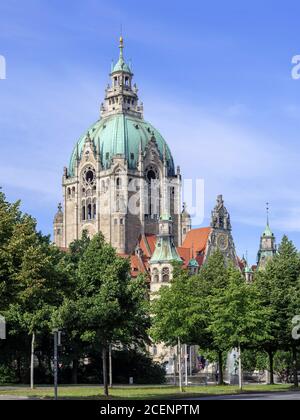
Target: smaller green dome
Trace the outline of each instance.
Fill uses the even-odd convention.
[[[118,72],[122,71],[127,73],[132,74],[132,72],[129,66],[130,65],[127,65],[123,58],[120,57],[120,58],[114,67],[112,71],[112,73]]]
[[[120,52],[119,59],[117,63],[113,68],[112,70],[112,74],[116,72],[120,72],[120,71],[132,74],[132,72],[130,68],[127,64],[124,59],[123,52],[124,46],[124,42],[123,37],[120,37],[120,44],[119,49],[120,47]]]
[[[197,261],[195,260],[197,259],[192,258],[189,263],[188,266],[190,268],[199,268],[199,265]]]
[[[245,273],[248,274],[253,274],[253,271],[251,267],[249,267],[248,263],[245,269]]]

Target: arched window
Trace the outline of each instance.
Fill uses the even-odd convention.
[[[85,221],[86,219],[86,209],[85,202],[82,202],[82,221]]]
[[[162,281],[167,283],[168,282],[170,281],[170,272],[169,268],[163,268],[162,273]]]
[[[75,196],[75,194],[76,190],[74,186],[72,189],[72,198],[76,197]]]
[[[93,219],[96,219],[96,203],[94,199],[93,206]]]
[[[67,193],[68,198],[71,198],[71,188],[68,188]]]
[[[159,273],[158,269],[155,268],[153,271],[153,282],[155,283],[159,283]]]
[[[122,187],[122,182],[121,178],[117,178],[116,181],[116,187],[119,191]]]
[[[146,174],[146,178],[148,183],[148,198],[147,196],[148,205],[146,210],[146,214],[154,218],[158,217],[160,213],[160,193],[159,178],[157,170],[152,166],[147,170]]]
[[[88,220],[91,220],[92,218],[92,205],[90,204],[88,204],[87,209],[87,216]]]

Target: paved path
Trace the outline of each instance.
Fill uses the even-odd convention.
[[[189,401],[210,400],[242,400],[246,401],[253,400],[289,400],[300,400],[300,392],[295,392],[289,391],[291,392],[275,392],[251,394],[235,395],[230,396],[230,395],[219,396],[203,397],[193,399],[189,399]]]

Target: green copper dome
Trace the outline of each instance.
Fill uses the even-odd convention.
[[[195,258],[192,258],[189,262],[188,267],[191,268],[199,268],[199,265]]]
[[[71,157],[68,174],[71,178],[75,173],[76,157],[81,157],[84,144],[88,133],[97,151],[100,152],[100,157],[103,169],[107,169],[110,167],[112,158],[117,155],[123,155],[127,161],[129,169],[136,169],[138,164],[140,145],[144,152],[153,135],[156,140],[161,159],[163,159],[164,149],[166,150],[166,155],[168,167],[168,176],[175,176],[174,162],[169,148],[161,134],[149,123],[139,118],[124,114],[116,114],[97,121],[88,131],[85,135],[81,137],[75,146]]]
[[[130,68],[121,56],[120,58],[114,67],[113,66],[112,73],[113,73],[122,71],[127,73],[132,74],[132,72]]]

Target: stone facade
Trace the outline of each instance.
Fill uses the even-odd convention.
[[[211,231],[209,236],[205,253],[205,259],[209,258],[217,249],[224,255],[225,261],[229,262],[230,261],[237,267],[239,268],[238,259],[236,254],[235,247],[231,231],[232,231],[230,216],[225,206],[224,205],[224,201],[222,195],[217,197],[217,204],[212,212],[211,225]]]

